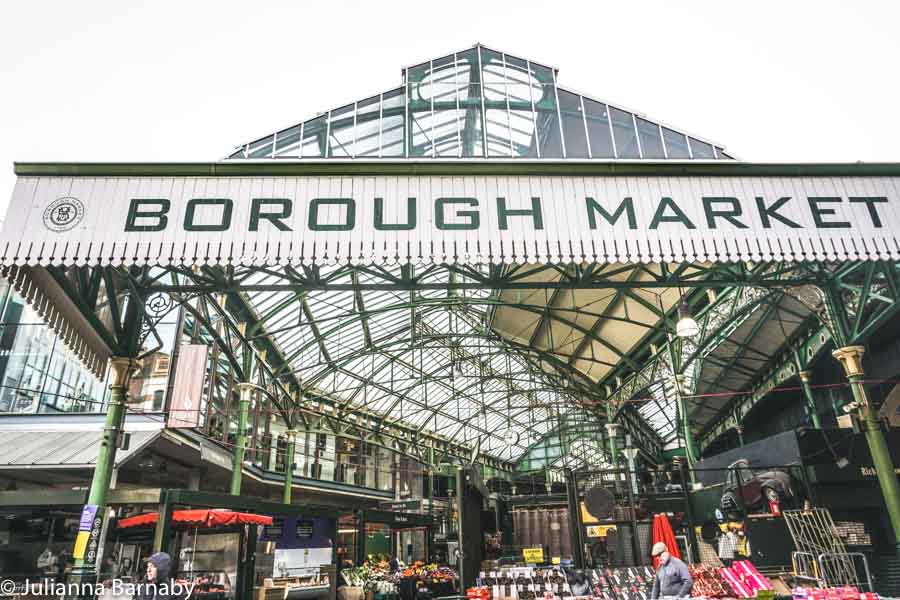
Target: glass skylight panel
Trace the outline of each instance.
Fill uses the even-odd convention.
[[[662,128],[668,158],[673,159],[687,159],[691,158],[690,152],[685,135],[665,127]]]
[[[624,158],[633,159],[640,158],[638,143],[632,114],[613,107],[609,107],[613,129],[618,158]]]
[[[660,135],[660,125],[636,116],[637,127],[640,138],[641,149],[643,158],[648,159],[661,159],[665,158],[662,141]]]
[[[271,135],[251,143],[248,149],[248,158],[264,158],[270,156],[273,149],[274,135]]]
[[[276,134],[274,157],[294,157],[299,156],[299,152],[301,131],[301,124],[281,131]]]
[[[606,105],[587,98],[583,98],[585,115],[592,158],[615,158],[615,154],[612,141],[610,124]]]
[[[588,158],[589,156],[585,125],[581,104],[581,96],[559,89],[557,91],[562,122],[563,134],[567,158]]]
[[[327,115],[322,115],[310,121],[304,122],[301,147],[301,156],[304,158],[311,158],[324,157],[325,153],[325,148],[327,128]]]
[[[690,144],[694,159],[713,159],[715,158],[712,145],[694,138],[690,138]]]

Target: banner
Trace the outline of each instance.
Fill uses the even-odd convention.
[[[482,263],[806,261],[900,259],[900,190],[897,177],[571,176],[526,176],[113,177],[19,176],[0,240],[0,265],[91,264],[195,264],[298,265],[443,262]]]
[[[205,345],[183,344],[179,348],[174,377],[173,394],[170,404],[167,420],[167,428],[193,428],[198,426],[199,420],[200,405],[207,368],[207,359],[209,347]]]

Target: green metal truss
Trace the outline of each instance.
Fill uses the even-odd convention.
[[[833,286],[849,306],[846,327],[853,341],[863,340],[897,310],[898,275],[895,263],[846,263],[837,267],[815,264],[744,264],[680,265],[658,271],[635,265],[464,266],[442,264],[397,268],[340,265],[330,268],[255,267],[153,268],[48,268],[51,274],[115,354],[122,351],[122,308],[130,298],[170,298],[169,311],[183,305],[232,368],[234,381],[255,381],[268,390],[273,407],[288,424],[349,435],[401,451],[424,462],[432,448],[439,457],[467,460],[481,448],[386,416],[395,411],[371,411],[358,401],[367,383],[366,374],[345,372],[352,358],[376,357],[381,370],[401,366],[432,386],[447,387],[447,377],[417,368],[399,356],[431,344],[443,347],[468,370],[481,370],[469,384],[452,390],[454,396],[473,399],[486,380],[507,396],[524,396],[560,388],[564,381],[572,387],[560,402],[542,407],[551,414],[570,409],[569,419],[581,420],[578,426],[561,420],[537,435],[519,461],[503,460],[481,451],[477,460],[503,473],[535,461],[542,450],[547,459],[553,448],[564,449],[580,436],[560,435],[559,431],[582,432],[581,438],[593,439],[605,418],[603,407],[608,402],[616,408],[614,418],[640,444],[648,461],[658,460],[669,437],[659,435],[661,424],[672,433],[677,430],[664,383],[672,374],[672,341],[662,331],[650,331],[629,355],[619,355],[615,370],[600,383],[586,379],[565,356],[501,338],[489,328],[496,308],[512,306],[539,316],[538,331],[558,322],[576,329],[584,338],[604,344],[590,328],[579,327],[557,300],[562,290],[609,288],[634,300],[633,289],[679,287],[689,290],[702,332],[688,348],[677,348],[681,370],[689,371],[710,358],[707,351],[723,340],[739,321],[762,303],[771,306],[785,293],[800,294],[817,286]],[[314,322],[314,340],[286,355],[267,326],[286,312],[302,313],[301,318],[316,320],[307,297],[312,292],[352,292],[353,313],[333,322]],[[698,435],[706,445],[763,394],[774,373],[789,369],[780,354],[760,371],[757,388],[736,400]],[[391,311],[409,312],[413,324],[433,314],[455,315],[468,321],[467,333],[431,331],[425,326],[396,328],[387,335],[372,330],[372,318]],[[487,435],[498,435],[478,422],[493,415],[529,429],[526,419],[532,404],[485,406],[483,413],[458,417],[459,426]],[[338,358],[329,356],[328,340],[354,323],[364,330],[365,347]],[[359,388],[349,399],[338,399],[316,388],[316,383],[338,372],[358,380]],[[322,353],[322,366],[308,379],[300,380],[291,362],[307,350]],[[501,291],[548,289],[550,306],[501,299]],[[407,293],[405,300],[370,308],[367,294],[380,291]],[[465,337],[481,338],[494,346],[484,357],[465,352],[460,345]],[[255,293],[287,293],[291,297],[258,309],[248,299]],[[520,366],[500,373],[485,368],[486,361],[506,354]],[[145,340],[153,336],[153,323],[163,317],[145,308]],[[452,419],[451,403],[427,407]],[[555,279],[534,281],[537,271],[551,270]],[[640,271],[647,279],[620,277],[628,269]],[[416,404],[401,394],[399,403]],[[613,318],[607,311],[595,317]]]

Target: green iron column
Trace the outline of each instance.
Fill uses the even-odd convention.
[[[251,395],[255,385],[247,382],[242,382],[238,384],[239,394],[239,410],[238,429],[233,452],[232,473],[230,491],[231,495],[240,495],[241,489],[242,469],[248,441],[247,433],[251,400]]]
[[[798,372],[801,383],[801,385],[806,402],[807,410],[809,414],[812,426],[816,429],[821,429],[821,424],[812,390],[810,385],[811,377],[811,372],[807,370],[802,370]]]
[[[139,360],[123,357],[110,358],[110,391],[105,423],[97,459],[86,504],[98,506],[96,515],[104,516],[107,509],[106,502],[115,461],[116,452],[124,420],[126,395],[132,375],[139,366]],[[95,575],[95,562],[85,559],[79,559],[75,563],[75,581],[89,582]]]
[[[615,411],[609,402],[606,403],[606,410],[607,422],[605,426],[609,446],[610,458],[613,468],[617,468],[618,464],[618,452],[616,439],[617,433],[618,423],[615,422]]]
[[[295,461],[296,439],[296,429],[288,429],[286,432],[285,467],[283,498],[283,504],[292,504],[292,490],[294,466]]]
[[[619,424],[613,422],[609,422],[605,426],[607,433],[611,462],[614,468],[618,468],[618,451],[616,438]]]
[[[801,361],[801,354],[795,349],[793,353],[794,357],[794,361],[797,369],[807,409],[812,426],[816,429],[821,429],[821,425],[814,396],[810,385],[812,372],[805,369],[808,365]]]
[[[685,454],[690,475],[692,480],[694,476],[693,468],[698,458],[698,454],[695,441],[692,433],[688,416],[687,407],[683,392],[683,388],[685,376],[682,374],[676,374],[673,378],[675,393],[682,432],[685,442]]]
[[[866,437],[893,531],[897,554],[900,555],[900,487],[890,453],[874,409],[869,401],[867,392],[864,386],[864,373],[862,365],[862,358],[865,350],[864,346],[845,346],[834,350],[833,355],[841,364],[847,376],[858,412],[858,417]]]

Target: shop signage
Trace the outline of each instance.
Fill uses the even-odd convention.
[[[526,548],[522,549],[524,562],[527,564],[540,564],[544,563],[544,553],[542,547],[535,547],[533,548]]]
[[[609,530],[615,530],[617,526],[613,525],[600,525],[598,526],[588,526],[586,529],[587,537],[605,537]]]
[[[558,177],[476,176],[324,177],[97,177],[19,177],[0,241],[0,264],[90,263],[97,264],[243,263],[247,264],[411,262],[671,261],[900,259],[900,177],[675,177],[653,176]]]
[[[387,502],[381,502],[378,506],[379,510],[392,511],[414,511],[422,509],[422,499],[414,499],[414,500]]]
[[[209,351],[209,346],[202,344],[186,344],[180,346],[177,359],[177,366],[173,388],[173,394],[167,421],[167,427],[174,428],[192,428],[198,426],[200,413],[200,400],[202,396],[204,380],[206,375],[207,356]]]
[[[86,504],[83,508],[81,515],[73,553],[73,558],[78,559],[83,559],[89,563],[95,561],[97,557],[97,550],[99,546],[99,540],[103,522],[102,514],[99,514],[99,509],[98,505],[90,504]]]

